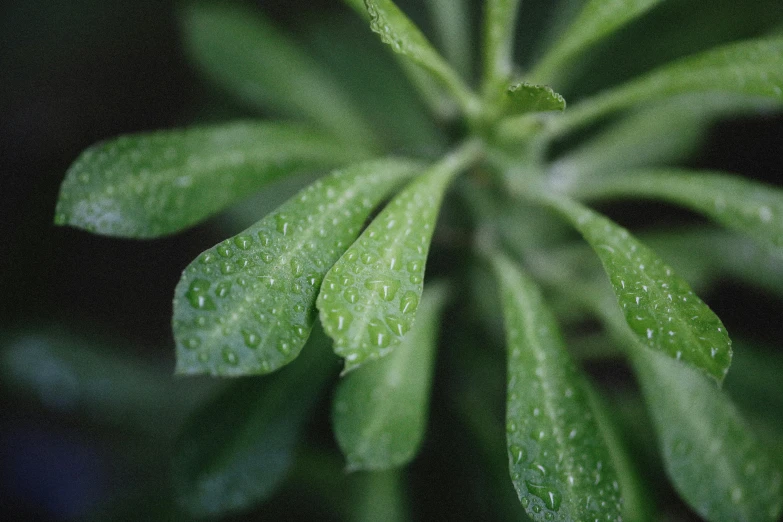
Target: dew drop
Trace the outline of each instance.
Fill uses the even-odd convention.
[[[537,484],[526,480],[525,484],[529,492],[542,500],[547,508],[555,511],[559,510],[562,500],[562,494],[556,489],[546,485]]]
[[[184,340],[183,345],[188,349],[194,349],[198,348],[201,344],[201,339],[198,337],[193,336],[195,337],[189,337]]]
[[[362,263],[366,264],[370,264],[376,261],[376,259],[377,259],[375,255],[369,252],[365,252],[361,254],[360,259]]]
[[[369,321],[367,328],[368,333],[371,344],[378,347],[384,348],[389,346],[391,342],[391,336],[389,331],[382,321],[374,319]]]
[[[298,277],[302,275],[303,271],[303,267],[301,263],[296,259],[291,259],[290,264],[291,272],[294,277]]]
[[[292,350],[290,343],[282,339],[280,339],[277,344],[277,348],[278,352],[282,354],[284,356],[288,356],[291,352],[291,348]]]
[[[220,270],[224,275],[228,275],[234,273],[236,269],[234,265],[229,261],[223,261],[220,266]]]
[[[514,464],[519,464],[525,457],[525,450],[521,446],[515,445],[511,445],[509,448],[510,455]]]
[[[265,276],[260,276],[259,278],[264,284],[267,288],[271,289],[275,288],[276,282],[277,284],[277,280],[276,278],[272,276],[264,275]]]
[[[410,282],[413,284],[419,284],[422,282],[422,278],[420,276],[416,275],[411,275],[410,278]]]
[[[404,294],[400,300],[399,308],[402,313],[407,314],[414,313],[416,310],[419,303],[419,299],[417,294],[413,291],[409,291]]]
[[[294,333],[300,338],[303,339],[307,338],[309,334],[309,329],[304,326],[300,325],[295,325],[293,328]]]
[[[274,260],[274,256],[272,253],[268,252],[264,252],[260,254],[260,256],[261,260],[265,263],[270,263]]]
[[[239,248],[243,250],[248,250],[251,246],[253,241],[252,237],[245,235],[240,235],[234,238],[234,244]]]
[[[238,364],[239,360],[237,354],[230,348],[226,346],[222,351],[222,355],[223,359],[226,363],[234,366]]]
[[[227,297],[229,295],[232,284],[229,282],[222,282],[217,285],[215,289],[215,293],[218,297],[223,298]]]
[[[207,294],[210,284],[208,281],[200,279],[195,279],[191,284],[188,291],[186,293],[186,297],[193,308],[201,310],[215,310],[216,307],[214,302]]]
[[[266,232],[260,231],[262,232],[258,232],[257,236],[262,246],[267,247],[269,246],[271,242],[271,238],[269,236]]]
[[[521,504],[526,508],[529,504],[530,501],[528,497],[523,497],[521,500]]]
[[[382,299],[388,302],[393,300],[400,286],[400,282],[394,279],[380,278],[374,278],[365,282],[365,287],[370,290],[374,290],[378,295]]]
[[[206,317],[202,315],[203,316],[199,316],[194,319],[194,325],[198,327],[202,327],[206,326],[207,322],[207,318]]]
[[[216,250],[220,256],[225,257],[231,257],[233,254],[233,250],[229,247],[231,246],[224,244],[220,244],[222,245],[217,246]]]
[[[207,264],[211,263],[214,259],[214,256],[212,252],[205,252],[200,256],[199,261],[203,264]]]
[[[261,341],[260,336],[255,332],[251,330],[247,329],[242,329],[241,332],[244,339],[244,342],[247,347],[252,349],[258,347]]]
[[[507,433],[513,433],[517,430],[517,426],[515,422],[512,420],[508,420],[506,425],[506,429]]]
[[[407,267],[408,271],[413,272],[419,272],[421,268],[421,264],[420,261],[414,260],[415,261],[410,261],[407,265]]]
[[[189,292],[199,293],[203,293],[207,292],[211,284],[208,280],[200,279],[194,279],[189,286]]]
[[[359,293],[356,289],[351,287],[346,289],[343,294],[344,299],[350,303],[354,304],[358,301]]]
[[[335,323],[335,327],[337,331],[344,331],[348,329],[353,319],[352,314],[346,310],[342,308],[334,308],[330,310],[330,312],[332,321]]]
[[[290,219],[288,215],[282,213],[275,216],[276,226],[277,231],[285,236],[289,235],[292,231],[292,224],[290,223]]]
[[[406,321],[399,317],[393,315],[386,318],[386,323],[392,332],[396,335],[400,337],[406,334],[410,329],[410,325],[408,321]]]
[[[209,352],[205,351],[203,351],[199,353],[198,358],[199,362],[203,363],[207,363],[209,361],[210,357]]]

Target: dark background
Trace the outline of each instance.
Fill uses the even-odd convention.
[[[211,222],[173,237],[150,241],[117,240],[51,225],[60,182],[70,164],[83,149],[97,141],[125,133],[181,126],[203,115],[204,106],[215,102],[214,93],[197,78],[180,51],[174,2],[106,0],[77,0],[66,2],[4,2],[0,14],[0,338],[18,330],[57,324],[84,336],[115,340],[173,369],[170,321],[172,292],[183,268],[201,251],[223,238]],[[76,427],[63,428],[38,416],[29,416],[8,399],[1,400],[0,443],[0,515],[1,519],[54,520],[78,517],[104,494],[107,472],[94,448],[80,444]],[[781,185],[783,121],[779,116],[728,121],[715,126],[704,149],[690,161],[695,166],[722,169]],[[730,327],[751,330],[758,324],[770,340],[783,338],[781,301],[727,282],[723,292],[713,295],[711,304]],[[259,2],[283,24],[292,24],[293,1]],[[342,9],[338,2],[297,2],[311,9]],[[229,115],[239,110],[229,104],[218,109]],[[611,211],[623,213],[621,205]]]

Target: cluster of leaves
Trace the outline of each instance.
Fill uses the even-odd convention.
[[[557,325],[572,313],[598,318],[605,325],[603,342],[631,364],[641,386],[667,473],[682,499],[706,520],[776,520],[783,505],[783,475],[720,387],[732,362],[732,345],[723,323],[664,260],[627,230],[582,204],[587,200],[645,197],[684,206],[757,241],[758,263],[776,263],[765,280],[779,285],[783,242],[783,191],[726,174],[661,167],[680,158],[697,143],[708,121],[729,114],[769,110],[783,104],[783,38],[772,36],[734,42],[679,58],[569,105],[553,88],[568,92],[575,64],[588,63],[596,43],[663,8],[661,0],[595,0],[562,3],[546,47],[523,74],[513,62],[518,0],[485,0],[483,14],[480,80],[472,86],[471,10],[467,1],[426,1],[444,57],[392,0],[345,0],[395,53],[396,64],[356,45],[351,51],[373,68],[341,83],[302,47],[257,13],[237,5],[197,4],[184,10],[184,41],[195,63],[209,79],[243,102],[297,120],[229,123],[122,137],[91,147],[74,163],[63,183],[54,221],[117,237],[150,238],[175,233],[202,221],[280,178],[335,168],[245,230],[206,250],[185,269],[174,293],[173,321],[178,373],[241,376],[281,372],[265,380],[239,381],[192,418],[172,463],[180,506],[194,516],[215,516],[247,508],[269,497],[290,469],[297,440],[316,400],[336,370],[329,344],[345,364],[333,398],[332,423],[350,470],[390,470],[412,461],[425,435],[440,316],[448,299],[459,299],[460,273],[424,286],[424,273],[440,207],[451,187],[471,214],[473,226],[465,244],[475,282],[496,279],[507,343],[506,436],[509,474],[523,509],[532,520],[650,520],[655,514],[605,399],[581,370]],[[551,145],[624,111],[629,111],[555,156]],[[473,310],[492,329],[497,308],[477,297]],[[571,228],[595,251],[601,266],[592,266],[568,233]],[[434,117],[424,119],[417,100],[394,76],[406,75]],[[359,69],[339,56],[346,41],[327,33],[335,64]],[[697,237],[678,250],[663,240],[675,260],[696,248]],[[478,416],[474,400],[460,397],[466,416]],[[704,248],[741,239],[718,233]],[[397,489],[394,479],[378,478],[379,492]],[[352,87],[365,102],[354,103]]]

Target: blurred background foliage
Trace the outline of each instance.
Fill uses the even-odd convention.
[[[91,519],[175,520],[182,517],[172,504],[168,462],[179,430],[193,409],[225,385],[217,380],[172,378],[174,347],[170,330],[172,292],[183,268],[200,252],[265,213],[303,184],[303,180],[284,181],[259,198],[182,234],[150,242],[118,240],[51,225],[58,187],[70,163],[90,144],[120,134],[249,116],[246,108],[220,94],[190,67],[180,46],[176,4],[168,1],[90,0],[39,2],[12,0],[0,7],[0,218],[0,485],[0,520],[62,520]],[[419,520],[511,520],[522,516],[508,479],[503,442],[504,367],[501,340],[460,297],[448,312],[449,324],[440,341],[451,353],[437,367],[429,432],[418,460],[399,473],[346,475],[328,425],[329,397],[321,399],[282,493],[259,511],[267,519],[366,519],[367,514],[411,512]],[[721,43],[768,32],[783,20],[783,4],[778,0],[676,0],[626,28],[591,52],[563,83],[569,101],[681,55]],[[783,378],[783,294],[751,286],[725,274],[701,292],[740,343],[725,387],[783,462]],[[783,119],[779,116],[734,119],[712,126],[700,150],[688,157],[689,166],[725,170],[781,186]],[[356,39],[358,51],[377,42],[340,2],[267,0],[255,3],[302,41],[356,92],[371,88],[352,81],[350,48],[333,50],[321,24],[343,25]],[[670,520],[697,519],[673,497],[653,448],[645,414],[627,369],[621,364],[591,359],[585,365],[594,376],[614,385],[606,391],[634,451],[649,465],[645,478],[654,497],[668,506]],[[665,204],[645,203],[603,205],[601,211],[634,229],[702,223],[696,216]],[[557,30],[549,0],[523,1],[518,53],[524,64],[541,49],[534,42]],[[447,270],[461,278],[465,271],[447,246],[429,262],[431,275]],[[398,2],[425,30],[429,22],[419,1]],[[381,119],[384,108],[364,102],[363,109]],[[570,333],[590,332],[594,325],[576,323]],[[461,226],[447,209],[442,219]]]

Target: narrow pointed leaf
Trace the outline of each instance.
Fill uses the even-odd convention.
[[[290,116],[307,118],[352,144],[370,146],[375,142],[372,129],[359,115],[350,101],[329,74],[301,48],[264,18],[259,11],[231,3],[191,3],[183,12],[183,36],[186,49],[192,61],[207,77],[244,102],[263,109],[277,111]]]
[[[304,127],[290,124],[244,122],[124,136],[95,145],[84,152],[70,168],[61,186],[55,217],[55,224],[73,226],[101,234],[123,237],[148,238],[171,234],[192,226],[256,191],[272,180],[300,172],[337,165],[358,158],[359,154],[334,139]]]
[[[640,347],[635,351],[634,364],[658,437],[658,443],[668,474],[682,498],[700,515],[711,522],[735,521],[740,522],[774,522],[780,516],[783,505],[783,473],[774,467],[774,462],[740,416],[728,397],[689,367]]]
[[[292,466],[299,435],[323,388],[337,370],[336,362],[329,349],[328,339],[322,334],[313,337],[302,357],[280,373],[265,379],[245,379],[236,382],[224,393],[195,416],[180,438],[178,448],[172,459],[173,484],[177,500],[182,510],[194,517],[214,517],[248,509],[269,497],[280,484]]]
[[[536,82],[547,82],[574,58],[589,47],[644,13],[663,0],[589,0],[567,29],[562,32],[560,37],[533,70],[531,76]]]
[[[772,38],[747,41],[727,45],[673,62],[621,86],[580,102],[561,118],[552,122],[551,132],[556,134],[572,130],[614,111],[621,110],[636,104],[692,92],[723,92],[769,99],[778,104],[783,103],[783,38]]]
[[[671,165],[688,158],[704,140],[711,125],[719,118],[734,117],[744,114],[763,112],[771,108],[771,102],[742,96],[719,94],[681,96],[645,107],[628,115],[557,159],[550,169],[554,184],[564,189],[579,178],[615,171],[624,168],[664,164]]]
[[[365,5],[370,17],[371,29],[378,34],[383,42],[391,46],[394,51],[407,57],[431,73],[454,97],[466,113],[473,114],[478,110],[477,101],[466,85],[432,46],[426,38],[410,19],[390,0],[365,0]]]
[[[144,359],[127,356],[131,351],[56,330],[44,330],[34,332],[0,333],[0,379],[4,390],[26,399],[31,397],[45,409],[73,418],[82,417],[98,423],[122,427],[125,431],[136,430],[162,439],[175,435],[184,420],[199,404],[217,390],[218,383],[206,380],[172,381],[169,368],[153,365]]]
[[[352,475],[351,490],[352,503],[351,516],[347,519],[352,522],[404,522],[412,520],[406,490],[406,478],[402,470],[395,469],[390,471],[365,473]]]
[[[336,391],[332,413],[335,436],[346,459],[349,470],[380,470],[405,465],[414,458],[423,439],[426,427],[439,316],[444,302],[445,293],[442,287],[428,287],[422,298],[416,323],[397,348],[389,356],[371,362],[343,377]]]
[[[535,285],[506,258],[496,253],[493,263],[500,288],[507,335],[508,361],[507,439],[511,477],[520,499],[528,514],[536,521],[556,520],[571,521],[596,520],[621,520],[621,499],[618,481],[610,454],[591,408],[582,376],[566,351],[556,322]]]
[[[426,0],[426,5],[433,21],[433,25],[445,57],[460,75],[464,78],[469,78],[472,71],[471,16],[469,2],[465,0]]]
[[[562,215],[579,231],[601,260],[626,321],[642,343],[651,348],[687,362],[707,373],[719,383],[723,380],[731,362],[731,342],[721,321],[692,291],[686,281],[681,278],[651,250],[631,235],[623,228],[597,213],[571,200],[559,198],[550,200],[552,207]]]
[[[303,29],[310,50],[315,58],[331,71],[339,81],[341,87],[351,98],[367,121],[377,122],[374,131],[388,148],[395,151],[424,151],[441,150],[444,146],[444,137],[441,130],[421,102],[419,95],[410,82],[401,81],[400,61],[410,62],[402,56],[388,52],[387,47],[372,32],[365,30],[365,21],[341,13],[330,17],[311,20]],[[367,15],[362,1],[359,8]]]
[[[377,359],[389,353],[411,328],[422,293],[424,272],[431,239],[443,196],[450,181],[477,153],[477,149],[471,145],[452,154],[428,170],[399,193],[374,220],[327,274],[322,285],[317,304],[324,329],[335,342],[335,352],[346,359],[345,372],[356,368],[366,361]]]
[[[491,96],[497,88],[507,81],[512,72],[513,62],[513,54],[515,30],[520,0],[489,0],[485,2],[484,15],[483,55],[484,65],[484,93]]]
[[[583,179],[569,191],[572,196],[592,199],[637,197],[659,199],[682,205],[704,214],[728,228],[748,234],[756,239],[783,248],[783,191],[778,188],[728,174],[715,172],[697,172],[680,169],[657,169],[653,170],[631,171]]]
[[[315,300],[321,282],[326,272],[356,238],[369,214],[392,190],[419,168],[415,163],[391,159],[366,162],[340,170],[306,188],[272,213],[238,235],[222,242],[203,253],[186,268],[175,291],[173,323],[177,347],[177,372],[186,374],[241,375],[268,373],[290,362],[297,356],[308,337],[315,318]]]
[[[622,512],[624,520],[639,522],[653,522],[655,511],[653,505],[653,500],[644,486],[637,464],[620,432],[619,425],[610,407],[599,393],[590,383],[586,382],[586,390],[591,408],[613,462],[623,499]],[[605,338],[603,342],[608,342]]]
[[[420,97],[434,115],[443,120],[453,119],[457,114],[458,108],[453,99],[445,92],[441,82],[423,66],[412,60],[406,54],[392,54],[397,58],[397,62],[411,83],[416,89]],[[371,20],[370,14],[366,8],[364,0],[342,0],[367,21]]]
[[[521,114],[529,112],[552,111],[561,111],[565,110],[566,102],[562,96],[555,92],[548,86],[531,84],[524,82],[508,87],[507,96],[507,104],[509,107],[508,114]]]

